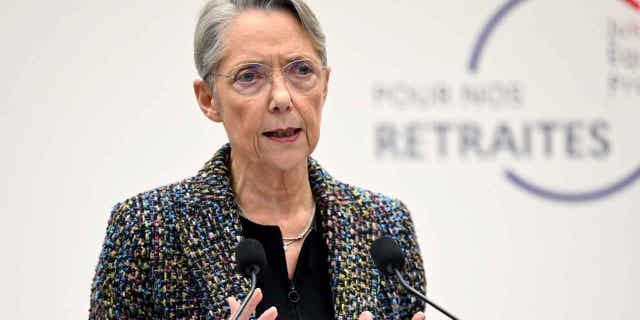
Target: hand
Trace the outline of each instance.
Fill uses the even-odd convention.
[[[254,293],[238,320],[248,320],[250,315],[254,313],[256,308],[258,304],[261,300],[263,296],[261,291],[258,287]],[[257,320],[275,320],[278,314],[276,308],[272,306],[272,307],[266,310]],[[228,297],[227,302],[231,309],[231,315],[234,315],[236,311],[240,308],[241,303],[233,297]]]
[[[364,311],[366,312],[361,313],[358,319],[359,320],[373,320],[373,315],[368,311]],[[412,318],[412,320],[425,320],[426,318],[425,314],[422,312],[417,312]]]

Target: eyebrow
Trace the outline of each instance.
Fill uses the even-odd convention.
[[[302,55],[298,54],[298,55],[291,56],[288,58],[287,59],[285,64],[287,64],[297,60],[306,60],[313,61],[315,60],[310,57],[309,57]]]
[[[243,61],[236,64],[230,69],[232,70],[236,70],[244,66],[256,64],[266,65],[267,66],[271,66],[272,64],[271,63],[267,63],[265,60],[261,59],[252,59],[244,61]],[[286,58],[284,61],[283,66],[288,64],[294,61],[302,60],[306,60],[311,61],[317,63],[321,63],[310,57],[304,55],[298,54],[297,54]]]

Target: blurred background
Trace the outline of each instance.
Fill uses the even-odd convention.
[[[463,319],[640,319],[640,180],[639,120],[640,116],[640,8],[635,0],[613,0],[588,3],[579,0],[385,1],[309,1],[327,33],[329,63],[333,68],[328,101],[325,106],[321,143],[313,155],[337,179],[400,198],[412,210],[427,271],[429,297]],[[205,1],[14,1],[0,1],[0,39],[4,39],[0,58],[1,224],[0,304],[5,319],[80,319],[88,317],[90,287],[112,205],[137,193],[193,175],[226,140],[224,129],[201,115],[193,96],[192,81],[197,76],[192,59],[192,40],[197,12]],[[445,319],[433,309],[428,309],[428,319]]]

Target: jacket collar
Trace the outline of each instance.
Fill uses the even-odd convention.
[[[191,198],[196,200],[183,213],[182,219],[177,219],[176,226],[179,231],[179,239],[188,258],[190,269],[200,287],[209,293],[208,306],[214,315],[224,309],[226,304],[225,297],[233,295],[242,299],[250,287],[250,282],[235,271],[235,248],[241,239],[242,229],[232,187],[229,162],[231,146],[226,143],[204,166],[193,179],[191,186]],[[310,158],[308,162],[310,185],[320,212],[320,217],[328,250],[329,268],[335,315],[336,319],[354,319],[363,311],[368,310],[376,313],[380,308],[378,297],[378,285],[380,278],[369,260],[369,244],[379,236],[377,225],[369,219],[359,219],[368,215],[363,206],[356,201],[352,189],[334,179],[314,160]]]

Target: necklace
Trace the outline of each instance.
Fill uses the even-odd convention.
[[[288,248],[291,244],[295,243],[305,238],[310,231],[312,227],[315,215],[316,207],[314,202],[312,210],[311,216],[305,228],[299,234],[294,236],[288,237],[282,236],[282,243],[284,251],[286,252]],[[248,220],[250,219],[246,216],[246,212],[234,198],[234,201],[239,210],[239,214]]]

